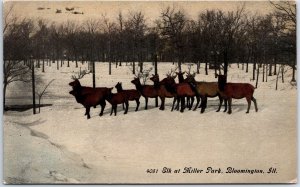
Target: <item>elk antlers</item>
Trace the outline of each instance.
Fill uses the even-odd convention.
[[[176,66],[175,69],[172,69],[166,73],[167,78],[168,77],[172,77],[171,78],[175,79],[177,75],[176,72],[176,71],[178,68],[178,66]]]
[[[80,70],[77,74],[77,77],[76,75],[72,75],[71,77],[73,80],[80,79],[81,79],[86,75],[91,73],[91,71],[83,70],[81,72],[81,67]]]

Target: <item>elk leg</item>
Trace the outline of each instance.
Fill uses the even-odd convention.
[[[219,99],[219,106],[217,111],[215,112],[219,112],[221,108],[223,102],[223,98],[219,96],[218,95]]]
[[[177,99],[177,104],[175,109],[178,111],[179,110],[179,106],[181,101],[181,98],[179,96]]]
[[[228,114],[231,114],[232,112],[231,108],[232,104],[232,98],[228,98],[228,108],[229,106],[228,110]]]
[[[103,112],[105,108],[106,104],[105,100],[100,103],[101,109],[101,111],[99,115],[100,116],[104,115],[103,114]]]
[[[117,105],[115,105],[114,108],[114,113],[116,117],[117,111]]]
[[[122,103],[123,111],[125,108],[124,103]]]
[[[112,104],[110,116],[112,115],[114,108],[114,106]]]
[[[185,106],[185,97],[181,97],[181,108],[180,112],[184,112]]]
[[[148,100],[147,96],[146,98],[145,96],[145,110],[147,110]]]
[[[160,97],[161,101],[161,105],[159,109],[162,110],[164,110],[165,98],[166,97]]]
[[[256,113],[258,110],[257,103],[255,98],[252,96],[251,100],[252,100],[255,106]]]
[[[136,99],[136,105],[137,103],[136,110],[134,111],[138,111],[138,110],[140,103],[139,99]]]
[[[204,96],[200,96],[201,100],[201,102],[198,108],[202,108],[202,107],[204,104]]]
[[[194,112],[196,110],[198,106],[200,101],[200,97],[198,96],[196,96],[196,100],[197,102],[193,110]]]
[[[223,112],[226,112],[227,110],[227,99],[224,99],[224,104],[225,108]]]
[[[251,105],[251,98],[246,98],[248,105],[248,107],[246,113],[250,113],[249,112]]]
[[[207,105],[207,97],[203,97],[203,105],[202,102],[200,103],[202,104],[201,111],[199,112],[204,113],[205,110]]]
[[[127,114],[128,110],[129,103],[127,102],[129,101],[125,101],[125,110],[124,114]]]
[[[173,111],[175,103],[177,99],[178,98],[174,97],[171,111]]]
[[[87,120],[88,119],[90,119],[90,107],[86,107]]]
[[[189,98],[191,99],[191,103],[190,104],[189,109],[190,111],[192,107],[194,102],[194,97]]]

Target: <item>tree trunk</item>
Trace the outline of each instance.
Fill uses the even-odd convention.
[[[179,59],[178,64],[178,69],[181,73],[181,63],[182,63]]]
[[[5,106],[6,102],[5,101],[6,97],[6,93],[7,83],[8,82],[4,81],[4,83],[3,87],[4,85],[3,90],[3,110],[5,111],[6,110]]]
[[[266,76],[265,79],[267,83],[268,74],[267,71],[268,73],[268,66],[267,63],[265,69],[266,67],[266,73],[265,74]]]
[[[296,68],[295,65],[296,67],[295,63],[292,67],[293,71],[292,75],[292,79],[291,82],[296,82],[295,76],[295,72]]]
[[[37,68],[40,68],[40,59],[38,57],[37,64]]]
[[[78,68],[78,58],[76,54],[75,59],[76,68]]]
[[[154,70],[156,76],[158,73],[157,60],[157,56],[155,53],[154,58]]]
[[[34,67],[34,63],[32,60],[32,93],[33,99],[32,97],[33,101],[32,99],[33,103],[33,114],[36,114],[36,110],[35,97],[35,74]]]
[[[262,82],[264,82],[265,74],[265,64],[263,64],[263,69]]]
[[[57,70],[59,70],[59,60],[57,58]]]
[[[197,74],[201,73],[200,72],[200,61],[197,61]]]
[[[109,60],[109,75],[111,75],[111,60]]]
[[[140,64],[140,73],[144,72],[143,71],[143,62],[138,63]]]
[[[39,97],[38,102],[39,108],[39,112],[37,113],[40,113],[40,109],[41,105],[40,106],[41,97]]]
[[[97,87],[96,86],[95,77],[95,61],[92,62],[93,70],[93,77],[92,75],[93,79],[93,88]]]
[[[252,76],[253,80],[255,80],[255,76],[256,64],[257,63],[253,62],[253,78]],[[257,69],[258,69],[258,68],[257,67]]]
[[[205,74],[208,75],[208,64],[206,60],[205,65]]]
[[[45,59],[43,58],[42,71],[43,72],[45,72]]]
[[[133,74],[135,74],[135,62],[134,60],[132,66],[133,64]]]
[[[281,69],[282,79],[282,83],[284,83],[284,66],[282,65]]]
[[[267,76],[272,76],[272,64],[270,62],[269,67],[269,75]]]
[[[256,86],[255,88],[257,88],[258,84],[259,72],[259,66],[257,69],[257,73]]]
[[[228,58],[227,54],[228,56],[227,51],[225,51],[224,54],[224,75],[227,75],[228,67],[228,59],[227,56]]]

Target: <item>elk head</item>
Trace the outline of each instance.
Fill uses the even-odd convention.
[[[79,79],[81,79],[86,75],[90,73],[90,70],[89,72],[85,70],[81,71],[81,68],[77,75],[73,75],[72,74],[71,79],[75,80],[71,82],[68,84],[74,88],[72,89],[75,89],[81,87],[81,85],[79,81]]]
[[[149,79],[155,83],[159,82],[159,75],[158,74],[156,75],[152,74],[152,77]]]

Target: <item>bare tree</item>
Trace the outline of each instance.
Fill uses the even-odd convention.
[[[159,27],[161,31],[161,35],[166,37],[171,43],[174,48],[176,53],[176,57],[178,58],[178,63],[179,71],[181,71],[181,65],[183,61],[184,56],[183,52],[184,46],[183,36],[185,28],[187,21],[187,19],[183,11],[179,10],[177,11],[173,8],[167,7],[166,9],[161,12],[161,19],[159,23],[158,21],[158,27]]]
[[[40,88],[39,90],[35,92],[38,96],[38,100],[39,112],[40,114],[41,101],[42,97],[47,94],[48,94],[47,89],[50,85],[55,79],[52,79],[44,88]]]
[[[6,92],[7,86],[13,82],[19,81],[26,82],[30,81],[30,63],[27,67],[27,61],[30,57],[32,50],[31,39],[32,33],[34,29],[33,24],[31,20],[24,19],[20,22],[16,22],[8,26],[5,34],[4,35],[4,53],[3,76],[4,74],[3,83],[3,106],[5,109],[5,104]]]
[[[87,38],[89,46],[90,54],[89,52],[90,61],[92,65],[93,77],[92,75],[93,84],[93,88],[97,87],[96,86],[96,81],[95,76],[96,72],[95,63],[95,56],[94,54],[96,53],[95,48],[96,44],[94,43],[96,42],[95,39],[96,34],[99,32],[99,25],[100,27],[99,21],[90,19],[91,20],[87,20],[85,23],[86,32],[88,33]]]

